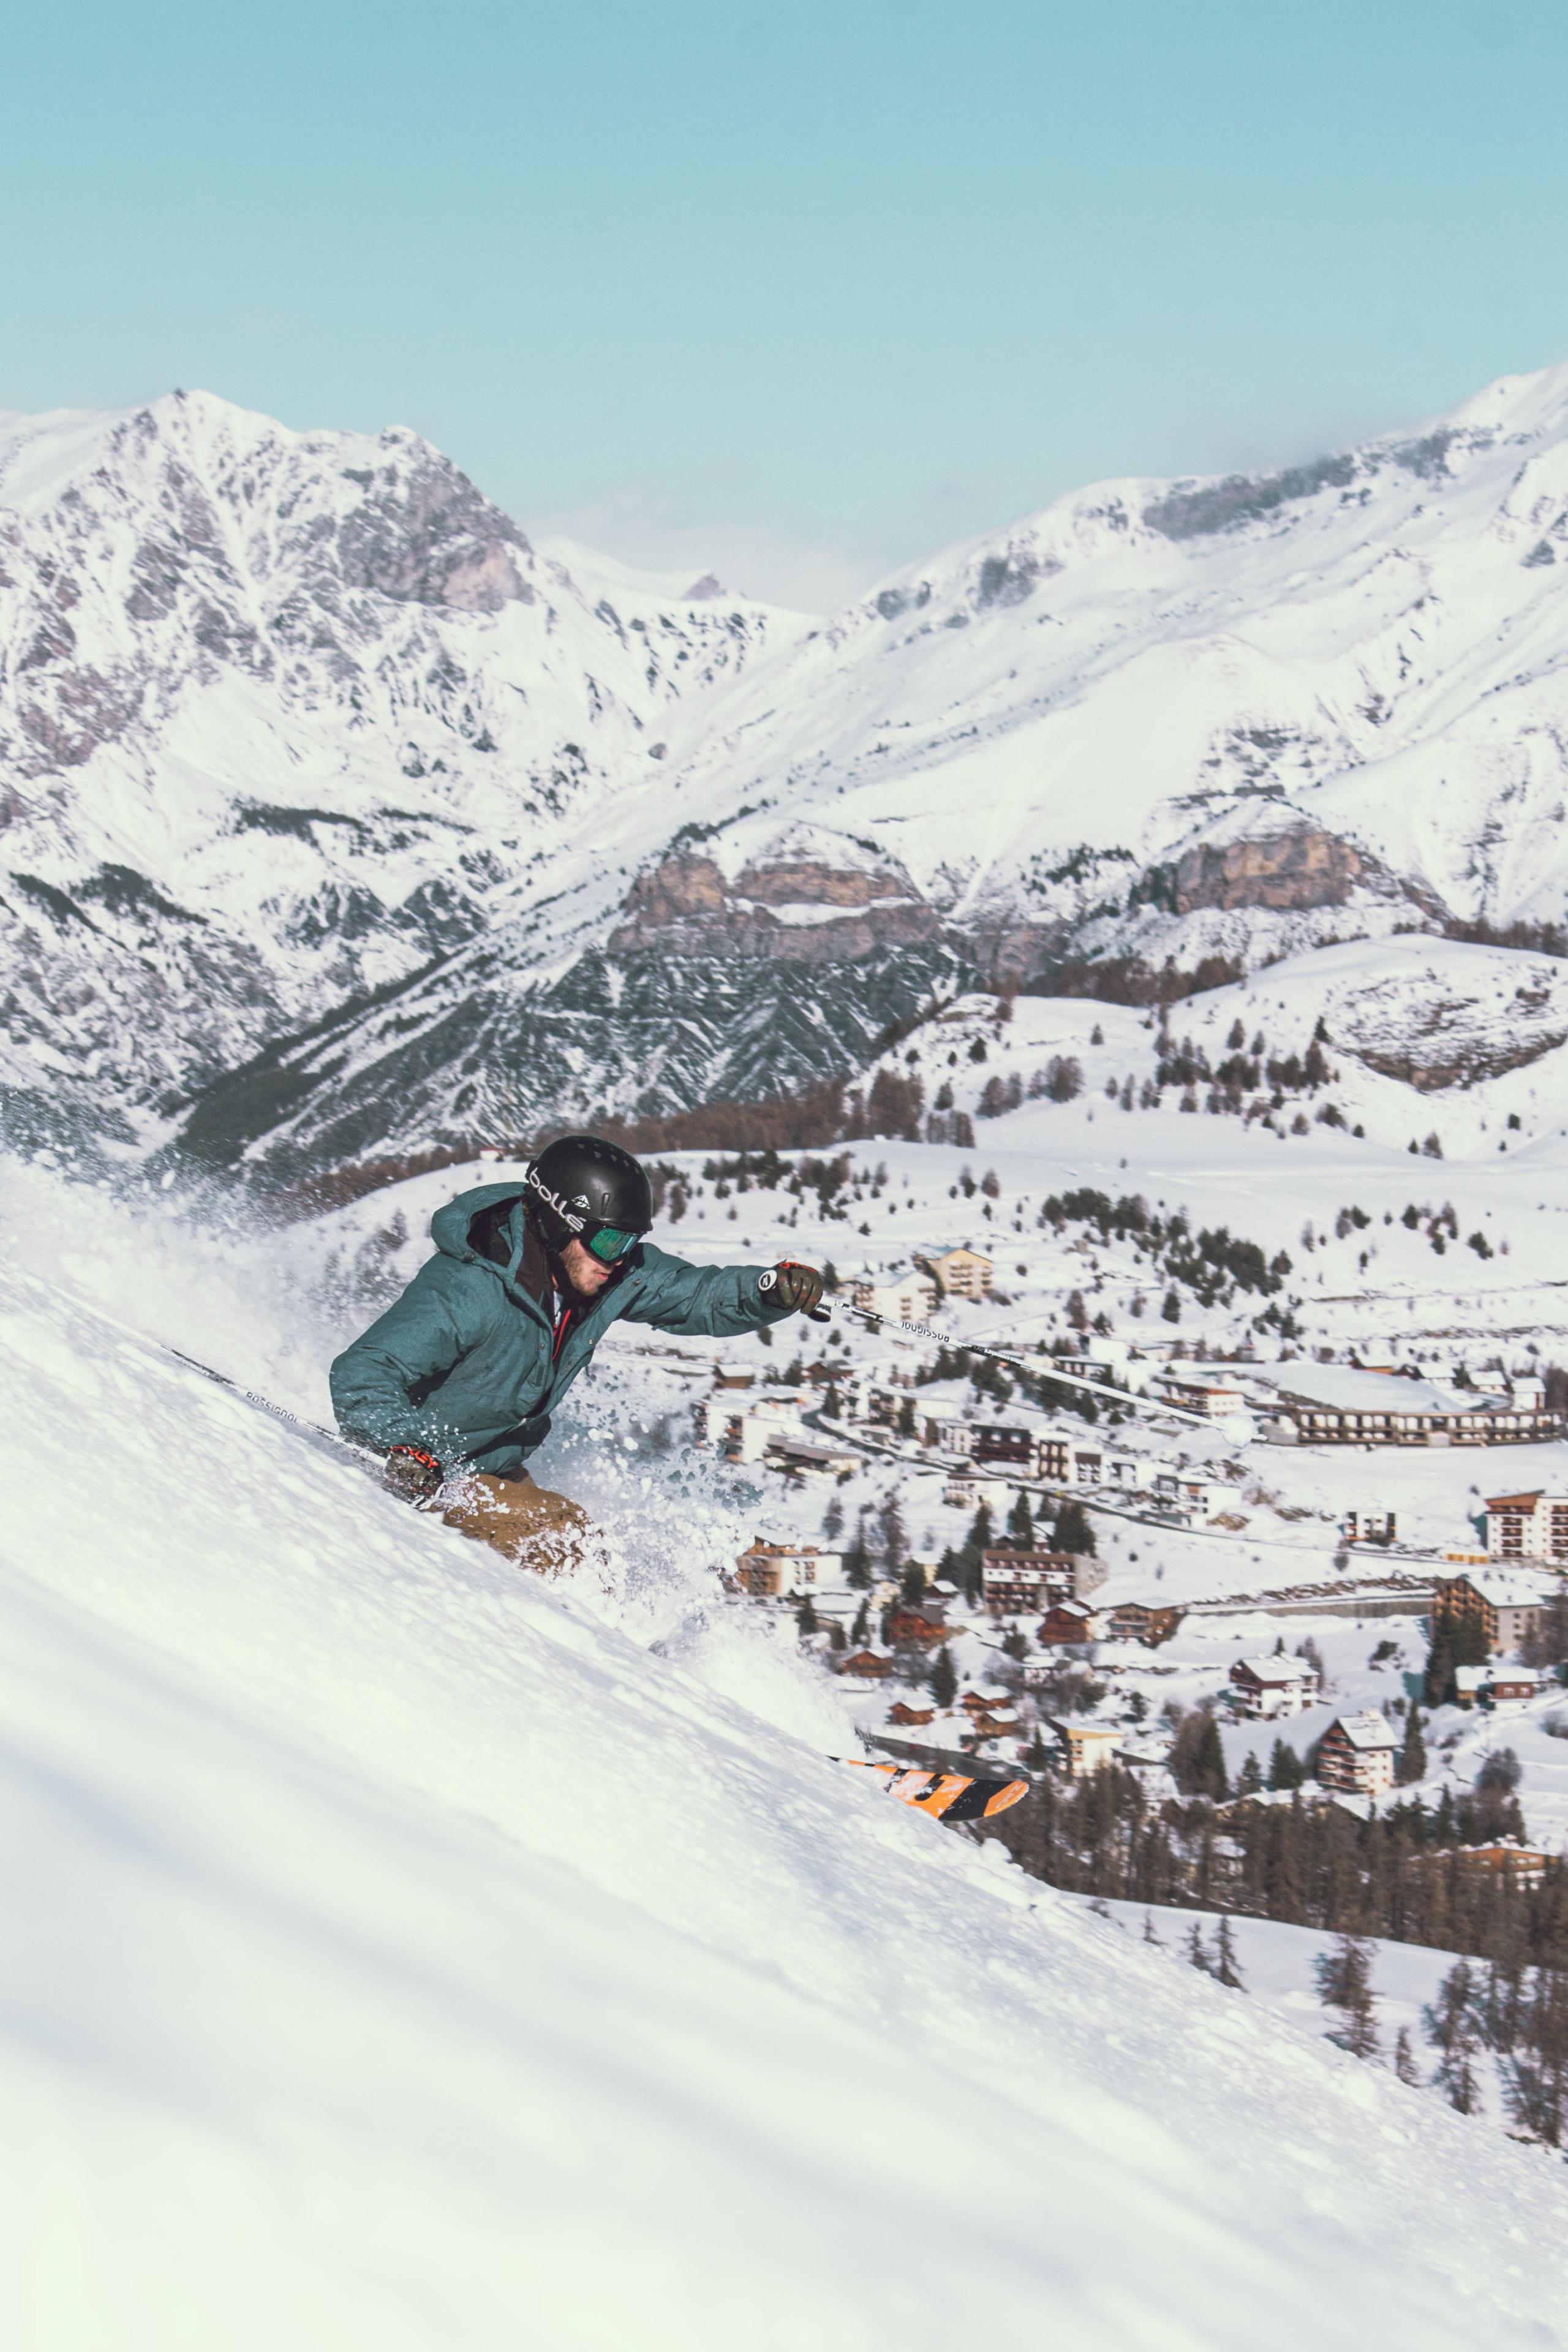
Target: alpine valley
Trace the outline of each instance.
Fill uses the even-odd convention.
[[[1439,939],[1494,942],[1539,974],[1568,908],[1568,367],[1499,382],[1436,423],[1264,478],[1105,482],[900,573],[829,618],[782,612],[702,580],[649,578],[563,542],[541,546],[415,434],[295,433],[205,394],[174,394],[134,413],[0,416],[0,1076],[14,1143],[141,1161],[163,1154],[284,1182],[337,1163],[600,1116],[643,1118],[859,1074],[926,1006],[978,986],[1151,1002],[1324,954],[1337,989],[1334,1043],[1378,1029],[1328,950],[1414,932],[1409,1003],[1367,1064],[1421,1087],[1464,1085],[1561,1047],[1568,1028],[1519,1019],[1508,988],[1457,1025],[1469,1043],[1407,1073],[1405,1039],[1443,1033],[1454,982]]]

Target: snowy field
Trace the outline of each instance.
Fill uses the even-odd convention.
[[[17,1472],[0,1549],[7,1915],[0,1972],[12,2245],[0,2288],[0,2336],[21,2352],[484,2347],[760,2346],[947,2347],[974,2318],[1091,2352],[1193,2345],[1255,2352],[1261,2310],[1279,2347],[1562,2343],[1568,2178],[1541,2158],[1278,2022],[825,1760],[847,1729],[831,1687],[753,1612],[716,1600],[710,1562],[744,1510],[704,1460],[677,1470],[631,1432],[614,1377],[585,1388],[562,1456],[636,1560],[568,1591],[531,1584],[176,1360],[171,1344],[310,1408],[321,1349],[363,1309],[320,1291],[317,1234],[226,1238],[85,1202],[36,1176],[6,1181],[14,1242],[0,1302]]]

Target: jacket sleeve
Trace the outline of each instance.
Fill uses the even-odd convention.
[[[345,1436],[384,1453],[403,1444],[418,1446],[444,1461],[450,1457],[454,1433],[441,1411],[438,1382],[479,1341],[487,1328],[486,1299],[463,1279],[460,1268],[438,1258],[423,1269],[395,1304],[331,1364],[329,1380],[335,1417]]]
[[[735,1336],[779,1320],[789,1312],[761,1282],[773,1269],[760,1266],[698,1267],[645,1243],[638,1272],[626,1286],[626,1302],[619,1309],[619,1317],[687,1336]]]

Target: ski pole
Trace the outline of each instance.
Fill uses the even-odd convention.
[[[926,1339],[946,1349],[984,1356],[1015,1369],[1089,1392],[1103,1402],[1109,1395],[1116,1403],[1168,1415],[1210,1431],[1217,1430],[1231,1444],[1243,1445],[1255,1440],[1258,1429],[1250,1413],[1239,1409],[1218,1421],[1190,1410],[1122,1391],[1108,1390],[1106,1385],[1045,1366],[1033,1364],[1020,1356],[975,1341],[965,1341],[921,1323],[899,1321],[860,1307],[847,1306],[839,1309],[874,1327],[884,1327],[894,1333]],[[810,1318],[818,1321],[831,1320],[826,1308],[816,1310]]]

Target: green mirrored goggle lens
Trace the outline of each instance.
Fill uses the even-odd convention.
[[[588,1238],[585,1244],[590,1253],[604,1263],[612,1264],[623,1257],[639,1238],[637,1234],[602,1225]]]

